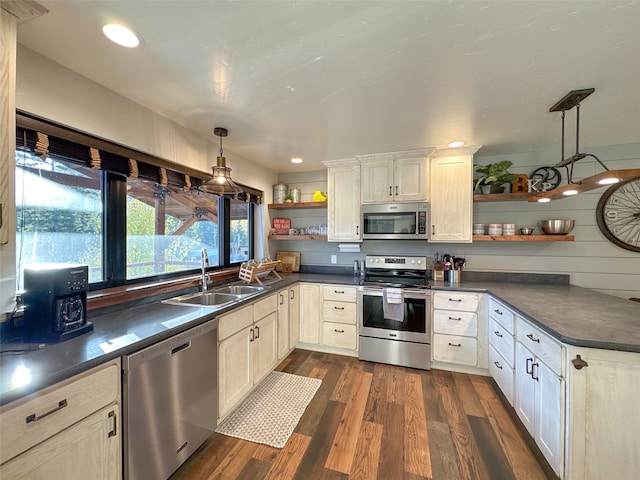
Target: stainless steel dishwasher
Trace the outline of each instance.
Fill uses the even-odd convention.
[[[124,477],[129,480],[166,479],[215,431],[217,419],[217,321],[213,320],[123,358]]]

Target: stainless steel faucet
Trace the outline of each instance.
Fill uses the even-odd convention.
[[[209,267],[209,263],[208,254],[206,248],[202,248],[201,255],[201,273],[202,291],[205,292],[208,290],[208,283],[209,279],[208,274],[205,270]]]

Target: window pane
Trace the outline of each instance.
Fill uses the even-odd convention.
[[[232,263],[249,261],[249,247],[249,204],[243,201],[231,200],[230,244],[230,262]]]
[[[127,181],[127,279],[137,278],[198,268],[201,264],[201,248],[207,248],[210,266],[219,265],[218,250],[218,198],[214,195],[192,191],[187,192],[173,187],[164,187],[146,180],[136,179]]]
[[[43,159],[28,152],[17,150],[16,155],[16,211],[17,217],[16,248],[18,288],[23,288],[22,271],[25,265],[44,263],[78,263],[88,265],[90,283],[102,281],[102,233],[101,172],[70,162],[50,157]]]

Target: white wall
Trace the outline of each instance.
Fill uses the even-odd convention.
[[[572,233],[575,237],[575,242],[476,242],[472,244],[433,244],[415,241],[365,241],[360,254],[339,253],[337,244],[314,241],[271,241],[271,252],[275,255],[277,251],[300,251],[302,265],[330,265],[330,256],[337,253],[338,265],[351,265],[354,259],[364,258],[365,254],[386,254],[391,253],[432,256],[436,251],[467,257],[467,269],[475,271],[548,273],[570,274],[571,283],[625,298],[640,297],[640,254],[620,248],[606,239],[597,226],[595,213],[597,203],[605,188],[574,197],[542,204],[519,201],[480,203],[474,203],[474,223],[514,223],[518,226],[537,226],[539,220],[557,218],[575,219],[576,225]],[[473,160],[477,164],[486,164],[508,159],[514,163],[512,172],[529,174],[541,166],[552,165],[559,160],[559,151],[547,151],[513,155],[483,156],[481,149]],[[583,149],[587,152],[595,154],[611,169],[640,168],[640,143]],[[294,228],[320,223],[326,217],[326,209],[308,210],[273,210],[271,216],[290,217]],[[307,178],[300,174],[281,174],[278,179],[293,186],[310,189],[317,187],[323,175],[326,183],[326,172],[309,172]],[[601,167],[585,159],[576,165],[574,180],[603,171]]]

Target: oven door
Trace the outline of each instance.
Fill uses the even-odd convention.
[[[362,287],[360,294],[361,300],[360,336],[388,339],[421,343],[430,343],[430,294],[423,291],[405,289],[403,293],[404,301],[404,321],[386,320],[383,313],[383,289],[376,287]]]

